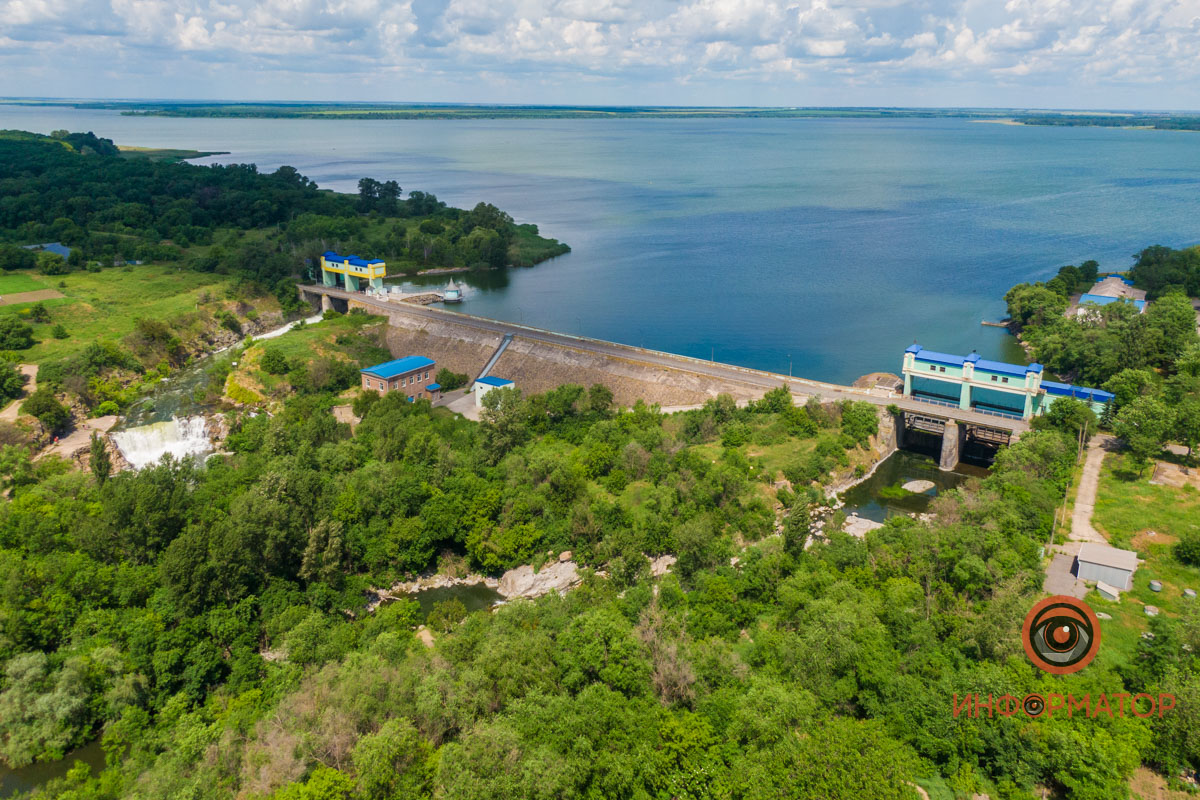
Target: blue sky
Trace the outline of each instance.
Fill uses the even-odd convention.
[[[1009,106],[1028,107],[1200,109],[1200,0],[647,0],[208,0],[0,0],[0,96],[22,96],[625,104]]]

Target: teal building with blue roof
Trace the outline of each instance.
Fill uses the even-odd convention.
[[[1045,380],[1041,364],[1019,365],[985,359],[975,353],[964,356],[927,350],[917,343],[905,349],[903,365],[904,396],[937,404],[1028,420],[1045,412],[1057,398],[1071,397],[1089,402],[1096,413],[1101,414],[1113,398],[1112,394],[1101,390]]]
[[[377,291],[383,291],[383,280],[386,276],[386,263],[379,259],[365,259],[355,255],[343,256],[333,251],[326,251],[320,258],[323,285],[329,287],[340,287],[352,291],[362,291],[369,287]]]

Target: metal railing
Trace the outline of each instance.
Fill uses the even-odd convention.
[[[1024,418],[1023,414],[1005,412],[978,407],[972,407],[969,411],[976,413],[1008,419],[1023,420]],[[924,403],[961,410],[969,410],[963,409],[956,403],[925,397],[914,395],[910,395],[907,399],[911,399]]]

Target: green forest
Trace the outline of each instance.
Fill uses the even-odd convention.
[[[246,408],[225,413],[228,433],[218,454],[119,472],[98,438],[83,469],[5,442],[0,458],[0,761],[9,768],[74,760],[84,746],[102,748],[103,765],[77,763],[29,794],[78,800],[339,800],[553,798],[656,800],[834,798],[1128,798],[1134,776],[1149,770],[1178,788],[1200,763],[1200,604],[1153,618],[1144,632],[1107,623],[1099,658],[1077,675],[1052,676],[1031,665],[1020,642],[1021,620],[1042,594],[1044,551],[1078,472],[1079,430],[1111,429],[1137,466],[1160,456],[1164,444],[1200,441],[1200,347],[1189,299],[1197,278],[1196,252],[1154,247],[1140,253],[1130,275],[1153,299],[1146,315],[1118,302],[1089,317],[1064,317],[1071,297],[1098,277],[1094,261],[1008,292],[1009,312],[1024,341],[1054,373],[1110,388],[1118,397],[1104,420],[1069,398],[998,454],[989,472],[935,498],[928,517],[897,516],[860,538],[843,533],[845,514],[827,509],[834,472],[860,464],[896,412],[863,402],[796,404],[785,386],[742,408],[728,394],[674,415],[641,403],[618,409],[607,387],[567,385],[537,396],[506,388],[488,393],[478,424],[425,402],[351,391],[357,365],[384,357],[377,317],[330,312],[263,347],[258,368],[289,387],[268,414]],[[267,295],[286,309],[305,259],[327,248],[356,249],[419,266],[410,245],[442,241],[444,261],[518,264],[523,240],[546,252],[556,246],[487,204],[464,212],[387,182],[364,178],[356,196],[324,192],[287,167],[265,176],[251,166],[201,167],[123,153],[94,134],[5,134],[0,142],[0,253],[13,291],[49,274],[82,299],[105,277],[154,276],[143,291],[181,300],[169,318],[140,317],[122,338],[71,350],[47,332],[85,302],[69,296],[0,320],[11,353],[47,353],[31,414],[66,415],[63,399],[116,408],[129,401],[115,376],[136,373],[152,383],[184,361],[177,322],[201,307],[231,333],[250,318],[234,299]],[[540,569],[570,552],[584,579],[571,590],[470,612],[460,600],[379,602],[380,590],[427,572],[497,576],[519,565]],[[1172,693],[1177,707],[1165,715],[954,714],[963,696],[1123,695]],[[1182,536],[1166,556],[1183,580],[1200,579],[1200,533]],[[225,391],[238,348],[211,364],[200,399]],[[74,248],[63,263],[18,245],[54,239]],[[337,403],[353,403],[354,428],[330,413]],[[0,390],[22,391],[5,358]],[[650,560],[670,555],[674,566],[656,576]]]
[[[1108,405],[1106,423],[1130,446],[1135,459],[1144,465],[1170,441],[1187,446],[1189,454],[1200,444],[1200,339],[1197,335],[1197,314],[1191,298],[1200,295],[1200,247],[1178,250],[1156,245],[1139,252],[1129,275],[1137,287],[1148,290],[1149,305],[1143,314],[1131,302],[1115,302],[1082,316],[1065,316],[1071,297],[1090,287],[1097,277],[1096,261],[1062,267],[1051,281],[1014,286],[1006,296],[1009,316],[1036,360],[1058,375],[1112,392],[1116,399]]]
[[[11,302],[0,308],[0,400],[20,397],[24,386],[15,363],[39,364],[42,391],[24,410],[42,423],[34,435],[48,438],[66,431],[71,421],[68,405],[97,416],[117,412],[157,386],[158,381],[235,336],[259,331],[265,314],[279,321],[306,311],[295,285],[316,273],[321,252],[332,249],[384,258],[392,275],[433,267],[496,268],[533,265],[569,251],[566,245],[539,235],[536,225],[515,223],[509,214],[484,202],[467,211],[450,207],[427,192],[404,192],[396,182],[362,177],[355,195],[322,190],[290,166],[262,174],[253,163],[204,166],[176,162],[174,151],[124,150],[93,133],[0,131],[0,291]],[[69,257],[28,248],[52,241],[69,248]],[[0,426],[0,442],[11,444],[29,439]],[[40,291],[26,303],[10,295]]]
[[[303,272],[325,249],[342,249],[385,259],[394,273],[431,267],[528,265],[570,250],[564,245],[538,237],[535,225],[516,225],[508,214],[484,202],[469,211],[452,208],[425,191],[410,191],[406,199],[398,182],[360,179],[357,194],[340,194],[322,189],[291,167],[284,166],[271,173],[260,173],[254,164],[198,165],[166,161],[119,150],[110,139],[63,131],[49,137],[15,131],[0,131],[0,269],[31,269],[38,265],[34,254],[17,246],[58,240],[72,248],[71,257],[58,270],[111,266],[115,260],[178,262],[183,268],[234,275],[268,288]],[[248,241],[231,241],[222,232],[232,230],[261,231]]]
[[[810,516],[831,470],[879,429],[875,408],[866,404],[793,406],[788,390],[776,390],[746,409],[720,397],[700,410],[665,416],[650,408],[614,409],[607,389],[566,386],[543,396],[494,391],[478,425],[419,403],[365,394],[355,404],[363,419],[354,432],[334,420],[320,394],[294,398],[275,416],[235,416],[224,456],[110,475],[101,457],[90,472],[25,473],[1,508],[0,755],[11,765],[54,759],[99,736],[109,766],[93,776],[82,765],[43,789],[63,798],[781,798],[912,798],[918,783],[943,797],[983,790],[1022,799],[1044,786],[1063,797],[1124,798],[1130,773],[1143,762],[1171,774],[1200,762],[1193,716],[969,719],[951,714],[954,695],[1160,691],[1200,698],[1191,654],[1165,645],[1061,679],[1037,671],[1021,652],[1020,621],[1040,592],[1040,553],[1075,461],[1074,429],[1050,424],[1001,452],[988,477],[939,499],[931,523],[898,516],[860,540],[831,528],[814,540]],[[367,589],[431,566],[488,571],[545,560],[567,549],[586,570],[583,585],[569,592],[468,614],[452,600],[431,612],[432,647],[413,635],[421,616],[414,602],[397,601],[369,611]],[[751,449],[789,443],[797,455],[782,489]],[[1158,625],[1161,641],[1200,642],[1200,614]],[[647,557],[670,553],[678,558],[671,574],[651,577]]]

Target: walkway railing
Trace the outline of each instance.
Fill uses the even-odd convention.
[[[1024,418],[1022,414],[1010,413],[978,407],[971,407],[970,411],[976,413],[1008,419],[1023,420]],[[924,403],[961,410],[960,404],[952,402],[914,395],[910,395],[907,399],[915,400]]]

